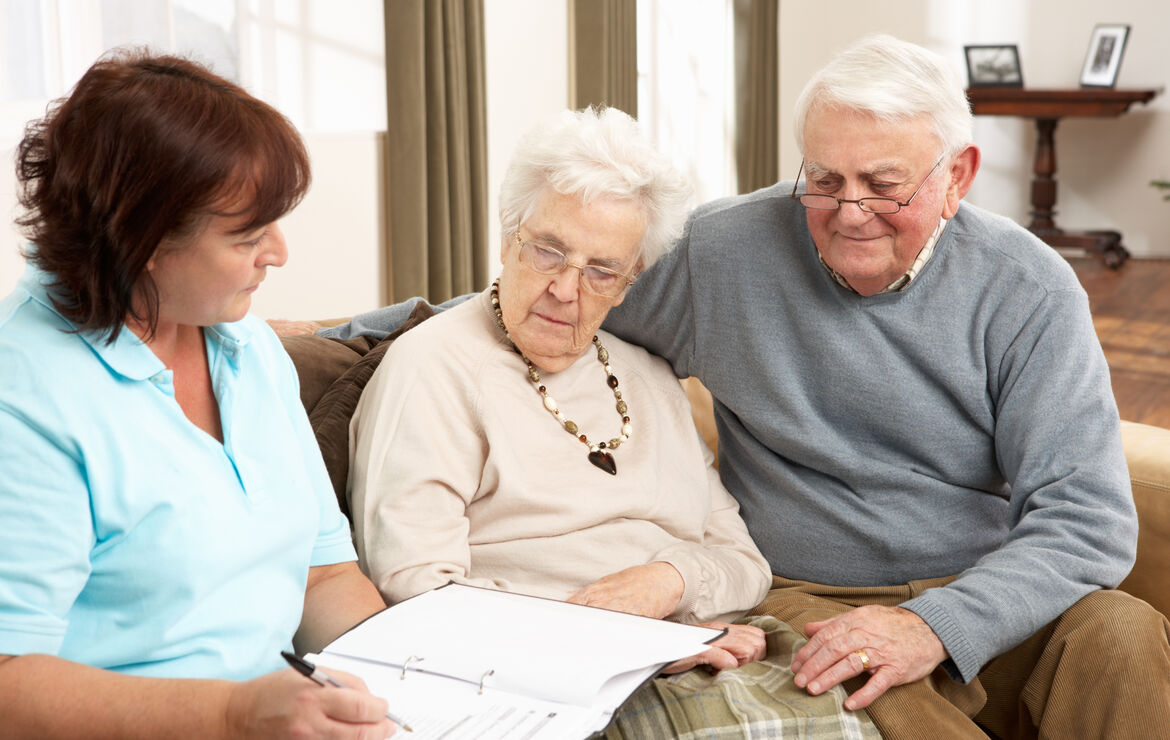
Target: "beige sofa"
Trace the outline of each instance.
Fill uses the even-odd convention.
[[[344,485],[348,474],[348,423],[362,389],[387,348],[397,335],[429,317],[431,311],[424,305],[419,306],[401,329],[383,341],[361,338],[341,341],[312,336],[285,337],[283,341],[301,377],[301,395],[320,445],[343,511],[348,511]],[[1170,615],[1170,429],[1124,422],[1122,432],[1140,524],[1137,563],[1121,588],[1153,605],[1163,613]],[[713,450],[717,450],[718,443],[710,394],[693,378],[683,382],[693,407],[696,424]]]
[[[1137,562],[1121,588],[1158,608],[1163,614],[1170,615],[1170,429],[1128,422],[1122,422],[1122,433],[1139,520],[1139,530]]]

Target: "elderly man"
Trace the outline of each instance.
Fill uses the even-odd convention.
[[[842,53],[810,81],[798,102],[795,121],[805,179],[700,207],[676,250],[647,273],[606,323],[608,329],[669,359],[679,377],[699,376],[715,396],[722,476],[777,577],[760,610],[804,629],[811,639],[795,658],[796,683],[815,695],[851,678],[849,708],[866,707],[886,737],[981,737],[974,720],[1002,737],[1151,737],[1170,727],[1170,649],[1166,619],[1144,603],[1111,589],[1130,571],[1136,547],[1136,519],[1107,369],[1082,290],[1069,266],[1041,241],[1007,220],[962,203],[980,164],[961,81],[931,52],[889,37],[872,37]]]
[[[693,214],[677,248],[644,274],[604,327],[669,359],[679,377],[698,376],[714,395],[722,477],[774,574],[773,588],[759,609],[804,630],[811,638],[795,657],[796,683],[815,695],[843,682],[853,692],[846,707],[866,708],[885,737],[985,737],[981,727],[1007,737],[1155,737],[1170,727],[1170,623],[1145,603],[1113,590],[1134,563],[1137,524],[1108,374],[1083,291],[1069,266],[1045,244],[1009,221],[962,202],[980,165],[962,83],[945,61],[919,47],[886,36],[869,38],[841,54],[811,80],[798,102],[795,118],[804,178],[702,207]],[[400,322],[400,307],[357,321],[349,331]]]

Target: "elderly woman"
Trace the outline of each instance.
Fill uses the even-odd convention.
[[[70,96],[28,129],[17,156],[30,268],[0,307],[0,639],[0,723],[4,737],[382,737],[394,732],[383,701],[358,688],[320,688],[283,664],[281,650],[318,648],[383,605],[356,565],[347,520],[341,515],[299,398],[295,373],[279,342],[262,322],[245,314],[268,268],[282,266],[288,254],[277,222],[309,188],[309,162],[300,138],[285,118],[238,87],[181,58],[125,54],[101,60],[85,73]]]
[[[640,272],[662,255],[680,232],[687,187],[670,165],[645,142],[633,120],[617,110],[571,112],[522,140],[500,190],[502,272],[491,288],[403,335],[390,347],[359,402],[351,427],[350,495],[360,562],[388,602],[399,601],[451,581],[515,591],[655,617],[698,623],[732,619],[758,604],[772,579],[693,424],[687,397],[665,361],[598,329],[610,309],[619,303]],[[703,662],[715,669],[736,668],[765,657],[763,632],[756,626],[733,625],[731,633],[701,655],[672,667],[678,671]],[[674,735],[684,728],[626,728],[633,736]],[[792,687],[794,700],[807,704],[809,697]]]

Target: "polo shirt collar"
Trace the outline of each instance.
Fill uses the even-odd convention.
[[[219,346],[221,350],[233,367],[237,367],[245,349],[253,337],[253,332],[246,319],[234,322],[218,324],[206,327],[205,335]]]
[[[144,342],[128,327],[124,326],[112,343],[107,341],[108,332],[82,331],[76,333],[112,371],[128,379],[142,381],[155,378],[167,368]],[[244,321],[229,323],[223,323],[207,327],[208,331],[205,335],[211,337],[223,351],[232,365],[237,365],[243,349],[251,341],[252,333]],[[20,282],[32,298],[46,307],[72,328],[76,328],[75,324],[57,310],[49,296],[52,282],[52,276],[29,264]]]

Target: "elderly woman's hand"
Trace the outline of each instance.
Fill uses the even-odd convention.
[[[718,629],[727,629],[729,633],[711,643],[708,649],[701,653],[675,662],[665,667],[662,672],[667,673],[680,673],[700,665],[709,665],[714,672],[720,670],[734,668],[763,659],[766,654],[766,641],[765,634],[760,628],[750,625],[736,625],[719,622],[709,622],[701,625]]]
[[[566,600],[572,603],[594,606],[628,613],[657,618],[663,618],[672,614],[679,604],[685,589],[684,580],[676,568],[668,563],[658,561],[631,567],[608,575],[576,591]]]

